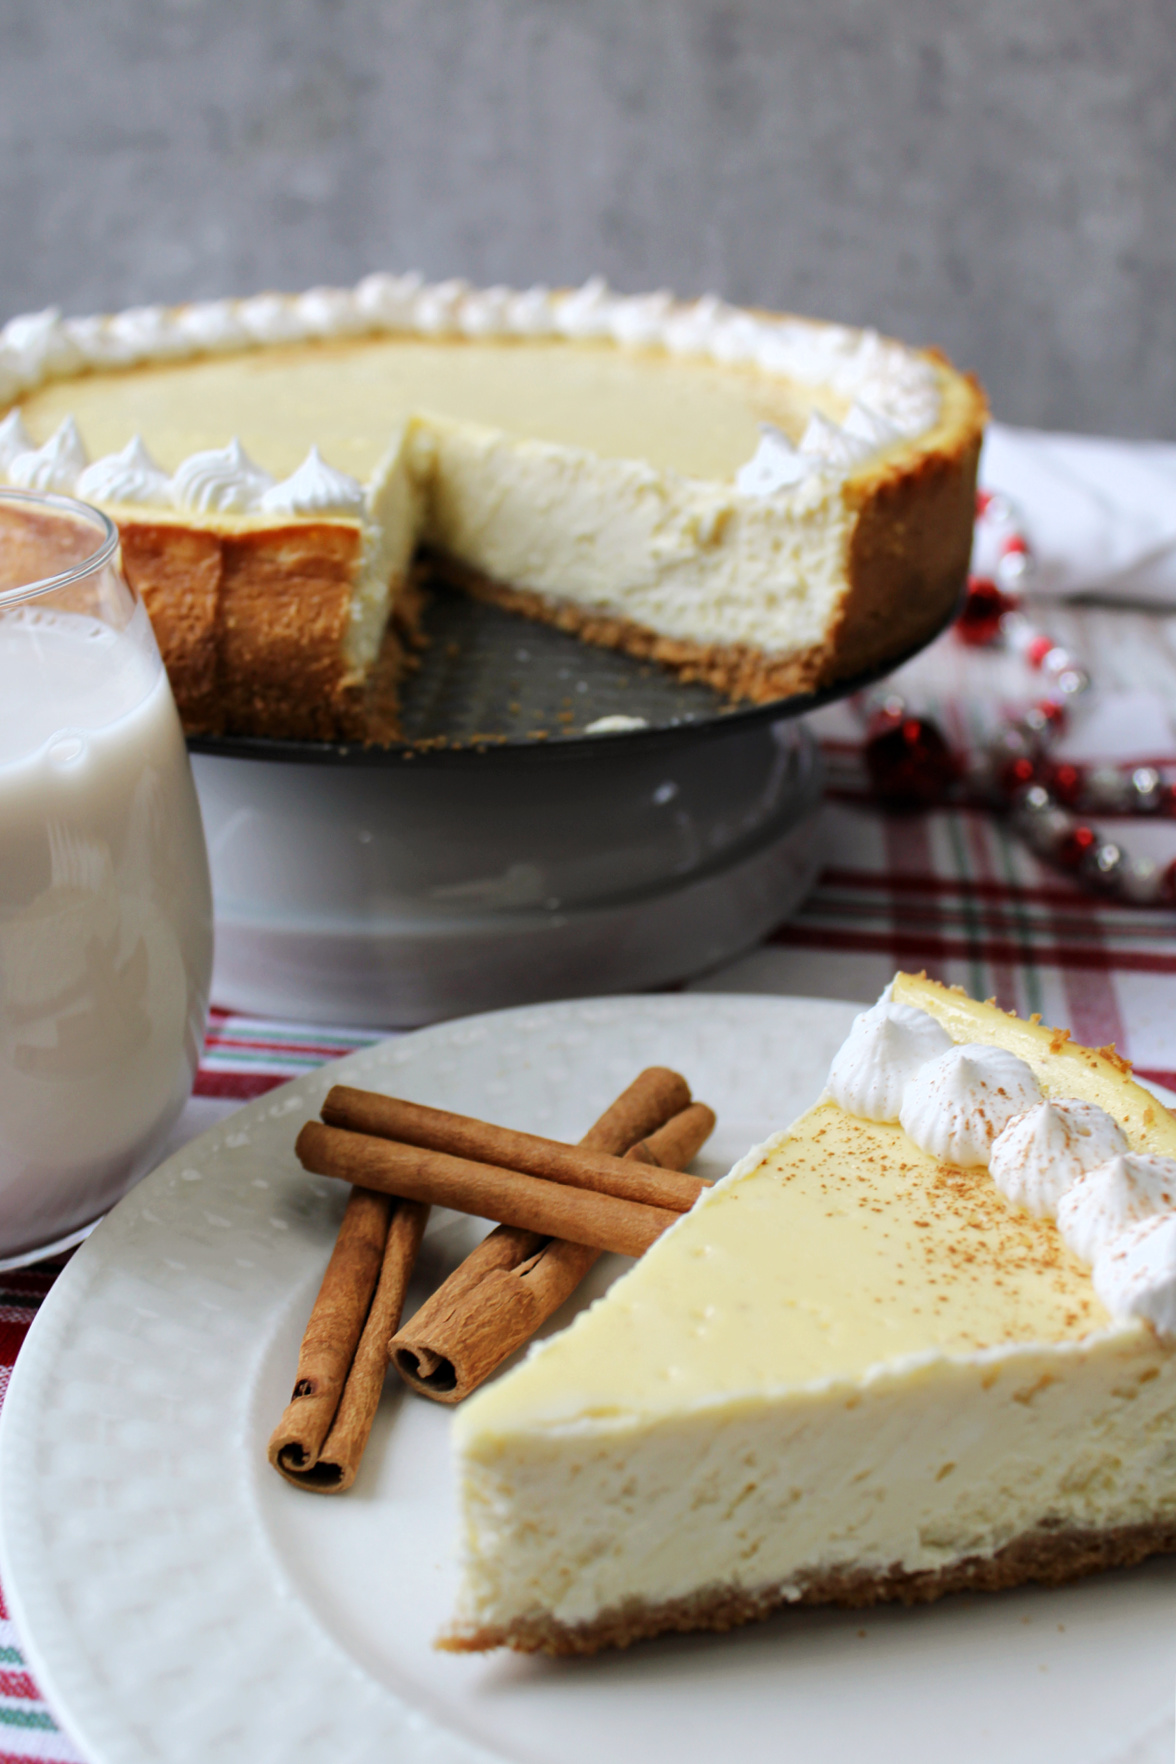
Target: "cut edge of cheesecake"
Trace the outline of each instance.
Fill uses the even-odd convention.
[[[451,1651],[480,1651],[501,1646],[558,1654],[585,1654],[674,1631],[727,1629],[793,1605],[823,1603],[855,1607],[887,1602],[920,1603],[962,1590],[997,1590],[1033,1581],[1055,1585],[1176,1548],[1176,1488],[1167,1485],[1162,1510],[1118,1514],[1120,1522],[1090,1526],[1045,1511],[1007,1536],[993,1535],[938,1565],[907,1567],[902,1560],[800,1564],[797,1572],[761,1585],[716,1581],[674,1598],[627,1597],[571,1620],[541,1605],[500,1617],[467,1600],[436,1645]],[[1070,1338],[1019,1339],[954,1355],[937,1348],[925,1361],[930,1378],[942,1381],[941,1410],[950,1426],[967,1426],[970,1402],[978,1415],[987,1401],[1022,1420],[1022,1410],[1040,1401],[1061,1439],[1086,1404],[1138,1397],[1153,1426],[1176,1402],[1176,1356],[1142,1323],[1092,1318],[1093,1329]],[[1027,1022],[921,976],[898,975],[892,996],[935,1015],[955,1041],[982,1041],[1008,1048],[1033,1065],[1046,1096],[1077,1096],[1109,1110],[1122,1125],[1133,1149],[1176,1154],[1176,1118],[1130,1075],[1130,1066],[1112,1048],[1088,1049],[1071,1042],[1066,1032]],[[886,1426],[886,1392],[893,1387],[901,1404],[904,1378],[919,1373],[918,1356],[904,1367],[900,1357],[872,1365],[853,1383],[781,1385],[781,1395],[834,1408],[877,1398],[872,1426]],[[756,1172],[822,1109],[842,1112],[826,1097],[789,1129],[749,1153],[661,1243],[694,1230],[725,1189]],[[494,1512],[492,1525],[509,1525],[509,1503],[495,1507],[493,1456],[511,1430],[488,1387],[487,1458],[475,1503]],[[576,1433],[572,1408],[543,1413],[542,1385],[528,1426],[541,1463]],[[608,1433],[623,1437],[624,1415],[609,1419],[596,1410],[599,1451],[585,1456],[584,1475],[597,1474],[609,1451]],[[738,1394],[727,1390],[712,1405],[716,1426],[738,1435]],[[477,1410],[455,1418],[455,1438],[465,1449],[479,1432]],[[688,1416],[679,1429],[686,1475],[692,1448]],[[1052,1221],[1031,1221],[1035,1235],[1057,1239]],[[673,1453],[663,1441],[661,1460],[653,1459],[667,1475]],[[1076,1366],[1087,1387],[1079,1392],[1067,1376]],[[557,1348],[567,1332],[537,1350],[537,1359]],[[467,1500],[467,1548],[477,1526]],[[918,1384],[912,1385],[913,1426],[919,1406]],[[648,1476],[638,1453],[628,1469]],[[654,1409],[647,1426],[653,1433],[660,1424]],[[631,1275],[609,1290],[622,1292]]]
[[[417,553],[445,579],[509,609],[710,684],[732,701],[761,702],[825,687],[872,670],[927,641],[947,620],[963,586],[971,547],[974,486],[986,406],[976,381],[957,372],[939,353],[872,339],[879,349],[899,352],[934,384],[938,411],[915,432],[896,435],[821,483],[816,514],[792,515],[787,493],[773,509],[720,481],[675,479],[684,506],[673,544],[696,529],[698,568],[720,602],[728,591],[740,544],[767,581],[778,532],[795,526],[798,551],[784,595],[801,593],[797,639],[781,651],[757,642],[753,631],[704,641],[639,615],[606,594],[560,591],[575,568],[575,547],[556,548],[546,571],[529,571],[529,544],[496,544],[482,486],[458,486],[447,511],[436,494],[437,456],[473,435],[465,463],[476,476],[477,427],[410,413],[370,484],[363,518],[223,516],[102,503],[120,530],[126,572],[148,605],[189,734],[228,733],[386,742],[397,737],[396,692],[419,636],[422,570],[411,563]],[[68,379],[85,370],[132,372],[175,357],[166,337],[123,369],[98,360],[63,368],[42,340],[46,377]],[[874,334],[778,315],[744,313],[747,324],[850,337],[864,348]],[[575,450],[553,444],[513,442],[514,454],[528,452],[549,485]],[[110,332],[136,314],[64,323],[65,346]],[[157,339],[203,308],[159,312],[151,321]],[[671,599],[679,584],[672,563],[657,578]],[[649,332],[633,344],[605,338],[619,348],[661,349]],[[311,296],[268,297],[292,311]],[[502,347],[527,348],[528,338],[512,335]],[[693,309],[668,307],[665,325]]]
[[[421,640],[424,588],[422,573],[414,564],[418,495],[407,464],[407,434],[397,436],[369,485],[365,518],[307,517],[262,520],[253,515],[212,514],[195,523],[177,511],[105,505],[119,530],[124,571],[148,609],[187,735],[233,734],[388,744],[400,737],[399,690]]]
[[[826,488],[824,500],[835,534],[832,546],[812,547],[804,565],[809,583],[826,596],[819,637],[781,654],[747,641],[698,641],[625,615],[614,608],[528,587],[471,563],[454,542],[454,523],[425,519],[425,557],[444,579],[480,599],[570,632],[585,641],[659,663],[687,681],[703,681],[734,701],[765,703],[794,694],[813,692],[871,671],[927,642],[950,618],[966,578],[972,543],[975,484],[987,407],[978,385],[933,351],[919,351],[931,361],[940,380],[941,406],[938,420],[925,433],[888,443]],[[701,514],[722,534],[724,523],[752,528],[771,512],[723,485],[723,507]]]
[[[491,604],[572,633],[584,641],[663,665],[684,681],[702,681],[733,701],[759,704],[819,690],[868,673],[930,640],[951,617],[966,575],[971,543],[972,506],[980,444],[979,436],[953,462],[948,455],[925,455],[915,468],[881,461],[872,472],[847,480],[843,490],[850,511],[845,534],[845,585],[824,637],[789,654],[771,654],[747,642],[705,643],[666,633],[614,612],[497,580],[443,549],[430,548],[425,555],[444,580]]]

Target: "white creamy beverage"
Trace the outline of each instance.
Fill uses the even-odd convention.
[[[141,604],[121,632],[85,614],[26,604],[0,614],[0,1256],[53,1241],[96,1216],[148,1168],[190,1090],[202,1035],[211,949],[211,905],[199,815],[176,708]]]

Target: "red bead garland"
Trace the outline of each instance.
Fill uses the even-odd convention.
[[[931,718],[915,713],[889,685],[858,705],[867,720],[864,760],[875,795],[891,808],[925,808],[969,796],[1011,813],[1013,824],[1035,854],[1092,888],[1129,903],[1176,903],[1176,859],[1165,868],[1147,859],[1131,860],[1117,843],[1102,836],[1084,816],[1094,811],[1176,816],[1176,766],[1084,766],[1050,760],[1049,748],[1068,722],[1067,703],[1089,690],[1090,675],[1074,656],[1024,616],[1013,588],[1032,575],[1033,556],[1005,498],[983,491],[977,494],[977,524],[988,525],[988,552],[996,551],[998,579],[972,577],[954,631],[961,642],[977,648],[1002,643],[1048,680],[1047,695],[1018,716],[1009,718],[981,752],[962,763]]]

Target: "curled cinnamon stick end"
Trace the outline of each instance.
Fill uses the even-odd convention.
[[[399,1325],[404,1299],[430,1211],[428,1205],[401,1200],[392,1214],[379,1278],[364,1328],[334,1417],[316,1463],[305,1471],[292,1471],[279,1461],[280,1471],[299,1486],[323,1493],[345,1492],[354,1482],[379,1404],[388,1364],[386,1344]]]
[[[551,1244],[551,1238],[509,1226],[498,1226],[481,1242],[419,1310],[402,1332],[385,1343],[385,1351],[410,1387],[443,1402],[456,1403],[538,1327],[544,1316],[537,1313],[533,1292],[521,1278]],[[576,1245],[585,1273],[601,1252]]]
[[[302,1340],[292,1398],[268,1443],[269,1462],[283,1474],[307,1473],[316,1465],[342,1395],[380,1275],[394,1200],[388,1195],[354,1187],[349,1198],[334,1247]]]
[[[579,1244],[500,1227],[489,1235],[389,1343],[388,1351],[401,1376],[417,1393],[454,1405],[472,1392],[568,1298],[598,1259],[599,1251]],[[634,1160],[648,1158],[667,1168],[680,1168],[694,1157],[713,1129],[715,1116],[704,1104],[688,1105],[663,1124],[650,1123],[653,1110],[690,1093],[679,1078],[680,1090],[654,1086],[661,1075],[657,1069],[642,1075],[591,1131],[609,1142],[599,1149],[623,1150],[625,1136],[642,1129],[643,1135],[626,1155]]]

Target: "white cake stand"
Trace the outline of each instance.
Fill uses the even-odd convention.
[[[710,688],[439,588],[430,602],[422,663],[404,689],[405,744],[391,749],[231,737],[191,741],[210,854],[216,917],[213,1001],[237,1011],[358,1026],[407,1027],[454,1015],[549,999],[642,989],[685,980],[751,947],[796,910],[817,875],[821,765],[802,713],[869,683],[863,678],[770,705],[734,709]],[[871,680],[907,658],[904,651],[873,672]]]
[[[783,722],[680,741],[667,753],[623,737],[601,738],[577,754],[487,755],[483,764],[344,767],[195,754],[193,760],[209,846],[216,913],[213,1001],[249,1013],[358,1025],[407,1026],[514,1003],[644,988],[688,978],[754,944],[796,909],[814,880],[818,861],[815,821],[820,795],[820,756],[803,724]]]

